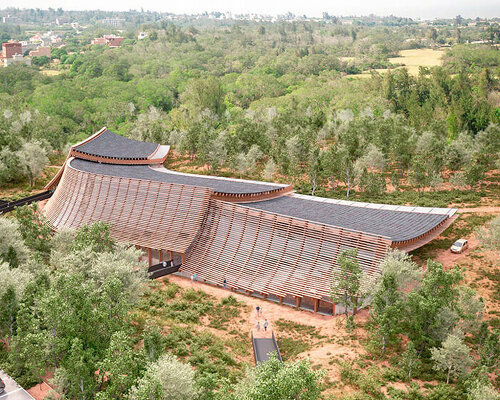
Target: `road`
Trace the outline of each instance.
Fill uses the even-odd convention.
[[[5,392],[0,395],[0,400],[36,400],[32,396],[16,383],[14,380],[1,370],[0,371],[0,376],[6,384]]]

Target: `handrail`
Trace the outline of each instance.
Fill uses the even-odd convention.
[[[38,201],[44,200],[50,198],[54,192],[51,190],[47,190],[47,191],[30,196],[17,200],[10,202],[6,202],[0,205],[0,215],[11,211],[18,207],[32,203]]]

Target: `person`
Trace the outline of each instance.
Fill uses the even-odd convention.
[[[223,288],[227,288],[227,282],[225,278],[224,277],[223,284]]]
[[[257,316],[261,315],[260,314],[260,308],[261,307],[257,306],[256,307]]]
[[[193,273],[193,280],[196,281],[197,281],[197,273],[195,273],[197,272]]]
[[[260,321],[258,321],[256,327],[257,331],[260,331]]]
[[[263,315],[263,311],[262,307],[259,306],[259,311],[261,317]]]
[[[264,330],[267,331],[267,328],[269,324],[267,320],[267,318],[264,323]]]

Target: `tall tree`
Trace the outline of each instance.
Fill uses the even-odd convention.
[[[344,307],[344,311],[346,318],[346,323],[348,324],[352,322],[349,318],[349,309],[355,310],[358,301],[362,272],[357,259],[357,249],[350,249],[342,252],[338,258],[337,261],[338,270],[333,271],[330,289],[330,295],[334,303],[340,304]]]
[[[450,375],[460,376],[466,374],[472,362],[470,355],[469,356],[470,351],[459,334],[450,334],[443,343],[441,348],[431,348],[432,359],[435,361],[435,370],[443,370],[447,373],[446,383],[449,383]]]

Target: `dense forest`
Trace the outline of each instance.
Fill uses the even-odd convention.
[[[51,58],[35,60],[32,67],[14,65],[0,69],[0,197],[7,199],[41,188],[55,173],[72,145],[105,126],[129,138],[173,145],[166,167],[191,172],[293,183],[297,192],[335,198],[437,207],[490,205],[498,206],[500,155],[500,21],[455,19],[425,22],[395,17],[340,18],[325,14],[320,20],[285,16],[276,19],[217,19],[221,15],[175,16],[146,11],[119,13],[8,9],[4,12],[20,19],[18,25],[0,24],[1,40],[27,40],[35,33],[54,29],[64,44],[52,48]],[[275,322],[285,363],[274,359],[258,367],[251,366],[248,331],[238,325],[250,316],[249,306],[232,295],[218,299],[201,290],[182,287],[165,279],[162,283],[147,281],[139,251],[112,240],[109,225],[99,224],[52,233],[35,206],[20,208],[0,221],[0,367],[27,387],[49,380],[59,399],[278,400],[299,399],[498,400],[500,311],[489,305],[500,303],[497,253],[500,245],[500,217],[471,214],[460,218],[445,234],[417,254],[390,253],[381,265],[381,277],[361,287],[359,278],[341,284],[373,301],[363,321],[357,317],[337,317],[331,333],[283,319]],[[462,269],[426,259],[429,251],[447,249],[454,239],[475,233],[479,244]],[[296,356],[307,354],[314,346],[354,346],[359,352],[353,359],[333,353],[323,366]],[[405,50],[426,50],[438,55],[436,66],[422,66],[413,71],[395,58]],[[492,283],[486,298],[476,280],[470,285],[470,269],[477,260]],[[90,44],[93,37],[113,33],[127,38],[119,48]],[[124,19],[122,28],[105,27],[100,21],[110,16]],[[346,261],[347,276],[360,274],[359,266]],[[49,24],[60,16],[79,26]],[[333,365],[339,373],[334,377],[324,369]],[[138,40],[138,32],[148,33],[146,39]]]
[[[207,165],[207,172],[293,181],[299,192],[351,197],[354,190],[359,195],[391,202],[403,201],[395,195],[383,195],[407,187],[438,190],[443,187],[461,189],[479,185],[487,171],[495,167],[500,149],[498,71],[499,49],[491,44],[465,44],[471,40],[490,35],[491,27],[422,26],[412,23],[400,26],[359,24],[351,26],[311,21],[269,23],[248,21],[218,22],[202,19],[198,25],[163,21],[142,25],[150,37],[138,42],[132,33],[123,47],[115,49],[89,44],[90,38],[102,32],[103,27],[97,26],[79,35],[69,35],[64,46],[53,50],[52,56],[59,75],[48,75],[37,67],[14,67],[0,69],[1,112],[0,117],[0,176],[4,183],[30,178],[31,173],[19,174],[19,159],[27,156],[16,153],[23,144],[36,142],[51,156],[53,150],[63,154],[67,144],[86,137],[104,126],[135,139],[172,144],[180,155],[188,156],[193,166]],[[383,70],[391,65],[388,58],[403,50],[446,41],[459,42],[447,50],[441,67],[421,68],[416,76],[403,69]]]

